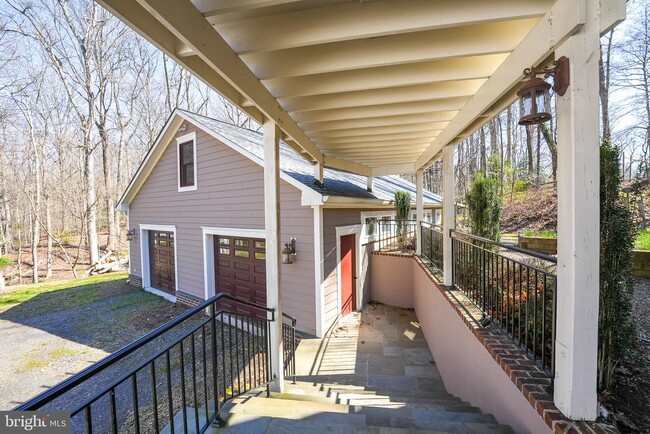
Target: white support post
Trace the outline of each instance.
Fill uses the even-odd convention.
[[[280,193],[279,138],[280,131],[272,120],[267,120],[263,125],[264,161],[264,193],[265,215],[266,245],[266,280],[267,306],[275,310],[275,319],[270,325],[270,349],[271,375],[276,377],[276,381],[272,385],[273,390],[282,392],[284,388],[284,379],[282,337],[282,311],[280,245]]]
[[[455,186],[454,177],[454,145],[448,145],[443,148],[443,154],[442,158],[443,164],[443,203],[442,216],[443,238],[443,285],[448,286],[453,285],[453,275],[452,240],[450,234],[450,230],[455,228],[455,205],[454,190]]]
[[[599,128],[599,1],[586,1],[586,24],[556,50],[556,57],[565,56],[570,59],[570,84],[565,96],[558,96],[557,106],[558,164],[557,182],[558,190],[558,239],[556,337],[554,399],[556,406],[570,419],[595,420],[597,416],[597,357],[599,290]]]
[[[416,171],[416,253],[418,256],[421,255],[421,242],[422,238],[421,229],[421,222],[423,219],[424,212],[423,203],[423,170],[421,169]]]
[[[315,183],[320,187],[324,186],[323,185],[324,180],[323,169],[323,165],[319,163],[315,163],[313,167],[314,167],[314,177]]]
[[[374,177],[372,176],[368,176],[367,179],[367,190],[368,192],[372,192],[374,187]]]

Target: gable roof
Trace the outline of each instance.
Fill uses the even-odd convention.
[[[335,202],[337,197],[343,199],[343,203],[359,203],[370,207],[375,206],[388,205],[393,201],[395,192],[400,189],[409,192],[415,203],[416,185],[396,175],[374,177],[373,192],[367,192],[367,177],[328,168],[323,170],[324,186],[319,186],[314,183],[313,166],[287,144],[280,141],[280,156],[281,178],[303,192],[303,205],[318,205],[328,202]],[[177,108],[172,114],[144,159],[118,203],[120,208],[124,210],[133,199],[162,154],[167,145],[174,137],[183,120],[190,122],[210,135],[258,164],[263,165],[263,136],[261,132],[255,131]],[[423,200],[425,207],[440,206],[442,202],[442,197],[424,189]]]

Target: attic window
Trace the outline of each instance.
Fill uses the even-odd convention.
[[[195,133],[191,133],[176,139],[177,143],[178,192],[186,191],[197,190],[196,150],[196,138]]]

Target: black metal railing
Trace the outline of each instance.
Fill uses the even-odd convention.
[[[556,258],[472,235],[451,230],[453,267],[453,282],[472,302],[482,310],[484,316],[483,323],[493,322],[501,327],[510,338],[551,374],[554,373],[555,314],[557,305],[555,268]]]
[[[285,378],[291,377],[294,385],[296,381],[296,349],[300,339],[296,335],[296,330],[295,330],[297,319],[283,313],[283,322],[282,326],[283,332],[283,350],[284,372]],[[289,324],[288,324],[284,321],[289,321]]]
[[[19,406],[15,410],[63,410],[71,412],[71,433],[159,432],[163,430],[204,433],[215,420],[222,425],[219,413],[222,404],[252,389],[267,386],[271,383],[270,327],[275,318],[275,310],[224,294],[218,294],[38,396]],[[221,300],[254,311],[259,315],[235,313],[220,307]],[[285,351],[285,372],[295,366],[295,344]],[[282,328],[295,340],[295,319],[286,316],[292,323]]]
[[[443,234],[442,229],[439,225],[435,225],[421,220],[421,255],[440,270],[443,268]]]
[[[378,225],[378,232],[377,239],[379,246],[379,250],[384,251],[391,251],[414,252],[416,249],[416,238],[417,220],[384,220],[382,219],[377,221]]]

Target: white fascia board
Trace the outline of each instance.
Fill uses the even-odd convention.
[[[122,211],[128,211],[128,207],[151,172],[162,155],[163,152],[174,137],[175,133],[185,118],[175,109],[165,124],[147,153],[143,161],[136,171],[127,188],[118,201],[116,208]]]

